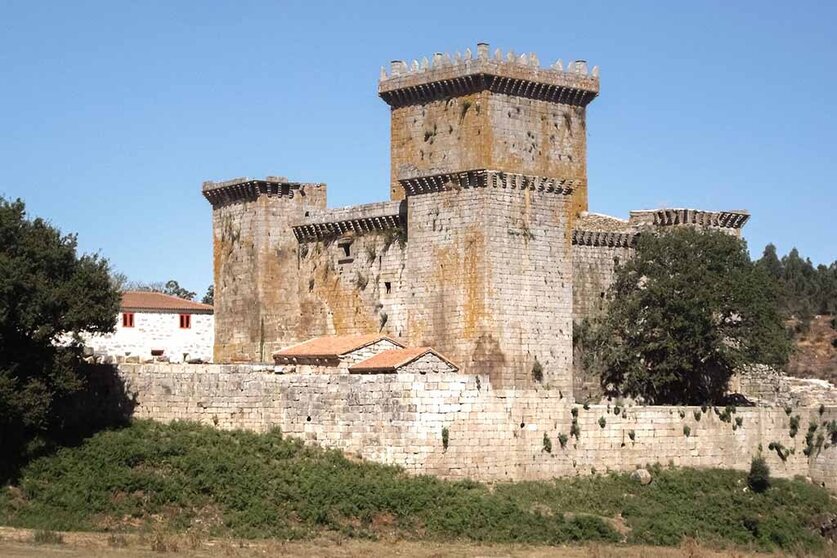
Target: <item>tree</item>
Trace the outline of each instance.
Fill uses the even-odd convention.
[[[212,305],[214,304],[214,285],[209,285],[205,294],[202,299],[202,303]]]
[[[833,262],[829,265],[820,265],[815,268],[809,259],[801,257],[798,250],[794,248],[785,256],[779,259],[774,245],[768,244],[765,248],[763,255],[756,264],[779,282],[781,290],[780,309],[786,319],[796,321],[798,330],[806,330],[814,314],[834,314],[837,310],[837,262]]]
[[[125,287],[124,290],[159,292],[187,300],[194,300],[196,293],[188,290],[180,286],[178,281],[174,280],[170,280],[164,283],[162,282],[154,282],[148,283],[132,281],[124,283]]]
[[[651,404],[697,404],[717,402],[723,397],[730,377],[735,369],[748,363],[781,364],[787,361],[790,346],[777,305],[778,289],[776,281],[749,259],[744,242],[721,232],[679,228],[660,234],[644,234],[639,238],[635,256],[617,269],[616,278],[609,292],[610,303],[604,316],[593,325],[587,361],[601,371],[601,383],[607,392],[641,397]]]
[[[103,333],[113,331],[121,297],[111,282],[107,261],[95,255],[78,255],[76,236],[63,234],[42,219],[28,220],[23,201],[8,202],[0,197],[0,449],[0,470],[18,454],[26,444],[60,425],[64,418],[55,414],[56,404],[83,387],[84,381],[78,369],[81,353],[79,332]]]

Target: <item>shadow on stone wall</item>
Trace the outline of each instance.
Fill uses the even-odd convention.
[[[58,401],[56,407],[56,416],[61,419],[56,434],[61,442],[68,443],[83,439],[101,430],[123,426],[128,423],[136,405],[136,395],[128,393],[123,379],[120,375],[116,365],[106,364],[83,364],[79,367],[79,374],[84,380],[84,388],[65,399]]]
[[[78,363],[77,375],[84,383],[81,389],[53,401],[49,414],[47,427],[38,433],[24,432],[6,432],[0,458],[0,485],[17,479],[22,469],[33,460],[52,453],[61,447],[78,445],[86,438],[102,430],[117,428],[127,425],[136,405],[136,396],[129,393],[115,365]]]

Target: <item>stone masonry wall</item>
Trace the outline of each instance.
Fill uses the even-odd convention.
[[[406,272],[409,281],[408,318],[409,345],[434,347],[447,356],[465,372],[479,370],[488,374],[496,386],[525,387],[533,385],[532,369],[536,358],[543,368],[544,382],[560,389],[571,390],[571,266],[566,209],[569,197],[560,193],[498,188],[469,188],[408,196],[409,220]]]
[[[478,169],[493,169],[532,175],[569,179],[582,179],[573,193],[572,209],[576,212],[587,210],[586,169],[586,137],[585,108],[522,97],[482,91],[478,93],[392,109],[391,122],[391,147],[392,199],[402,199],[405,194],[397,180],[407,177],[440,174]]]
[[[298,289],[301,308],[299,341],[321,335],[380,333],[399,339],[406,335],[406,300],[407,289],[404,271],[406,251],[403,241],[395,231],[358,234],[337,239],[304,242],[299,244],[299,282]]]
[[[403,366],[399,370],[400,373],[419,375],[438,373],[452,373],[456,372],[455,367],[431,353],[429,353]]]
[[[212,208],[216,331],[215,362],[264,361],[274,351],[297,340],[300,327],[301,314],[298,285],[297,243],[291,226],[304,217],[304,211],[326,207],[326,189],[324,185],[310,185],[306,188],[291,188],[288,192],[277,195],[260,195],[252,199],[241,199]]]
[[[623,263],[633,256],[634,248],[619,246],[592,246],[574,244],[572,248],[573,282],[573,318],[574,322],[593,317],[604,310],[606,301],[606,294],[615,278],[615,270],[617,263]]]
[[[227,429],[240,428],[263,431],[276,427],[307,442],[338,449],[374,461],[402,466],[410,473],[486,481],[544,479],[613,470],[626,471],[655,462],[680,466],[748,469],[751,457],[761,451],[775,476],[804,475],[833,488],[837,480],[835,446],[824,447],[809,458],[804,455],[804,432],[790,438],[787,414],[781,408],[740,408],[727,423],[716,412],[693,407],[630,407],[617,411],[607,405],[577,406],[578,439],[571,437],[562,449],[559,434],[570,436],[573,404],[555,390],[495,391],[488,377],[459,374],[275,375],[270,368],[222,365],[120,365],[127,388],[136,398],[135,417],[164,421],[190,420]],[[815,408],[795,408],[802,425],[837,417],[837,408],[831,407],[821,417]],[[767,447],[777,441],[790,450],[785,461]],[[449,447],[442,448],[441,428],[449,429]],[[552,440],[552,453],[543,450],[544,433]]]

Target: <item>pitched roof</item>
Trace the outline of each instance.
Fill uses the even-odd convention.
[[[400,343],[380,334],[361,334],[359,335],[339,335],[318,337],[280,350],[273,354],[273,358],[292,358],[296,357],[309,358],[336,358],[382,340],[386,340],[402,348]]]
[[[416,347],[408,348],[390,349],[377,354],[370,358],[354,365],[349,370],[353,372],[388,371],[394,371],[403,366],[429,353],[454,367],[454,369],[459,369],[445,357],[430,347]]]
[[[143,291],[126,291],[122,293],[121,310],[146,311],[177,311],[187,313],[198,313],[209,314],[213,313],[213,306],[183,299],[173,296],[157,292]]]

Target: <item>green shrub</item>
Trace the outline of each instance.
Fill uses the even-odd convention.
[[[577,407],[573,407],[571,410],[571,414],[574,418],[578,416],[578,409]]]
[[[680,545],[688,538],[726,548],[747,547],[756,550],[813,553],[823,548],[823,538],[808,529],[814,518],[837,513],[837,504],[824,489],[801,481],[773,479],[769,490],[762,494],[741,490],[748,478],[744,471],[650,468],[655,481],[649,487],[636,484],[625,473],[532,482],[482,484],[471,481],[455,482],[408,474],[399,468],[347,459],[337,451],[325,450],[283,437],[277,430],[263,434],[223,430],[186,423],[160,424],[140,421],[127,428],[103,432],[30,463],[22,471],[14,490],[0,490],[0,521],[3,525],[53,531],[101,529],[101,525],[120,525],[123,532],[186,533],[205,523],[207,511],[213,515],[212,537],[301,539],[334,535],[367,538],[382,535],[376,519],[383,516],[392,518],[384,533],[398,538],[552,545],[589,541],[617,542],[623,538],[608,524],[613,516],[625,518],[627,544]]]
[[[449,431],[447,427],[443,427],[441,433],[443,448],[445,450],[447,450],[449,445]]]
[[[568,436],[566,434],[560,433],[559,433],[557,438],[562,449],[564,449],[566,446],[568,440]]]
[[[800,415],[795,415],[790,418],[789,423],[789,436],[793,438],[798,433],[800,422]]]
[[[687,437],[689,437],[691,433],[691,429],[689,425],[684,425],[683,428],[683,434]]]
[[[549,437],[546,433],[544,433],[543,438],[543,451],[544,451],[551,454],[552,452],[552,443]]]
[[[578,440],[580,436],[581,431],[580,427],[576,418],[573,418],[571,425],[570,435],[574,437]]]
[[[606,420],[604,416],[603,416],[599,418],[598,423],[601,428],[605,428],[606,424]]]
[[[780,442],[774,441],[769,444],[768,449],[776,452],[780,459],[784,462],[786,461],[791,452],[783,446]]]
[[[631,441],[635,441],[635,438],[636,434],[634,430],[629,430],[628,433],[628,435]]]
[[[739,416],[735,418],[735,424],[737,427],[741,427],[743,424],[743,417]]]
[[[832,420],[827,424],[826,429],[830,438],[831,445],[837,444],[837,420]]]
[[[749,473],[747,479],[747,484],[753,492],[762,493],[766,491],[770,485],[770,470],[764,458],[760,456],[757,456],[752,459]]]
[[[589,410],[590,408],[589,402],[585,402],[583,405],[583,409],[585,410]]]
[[[732,415],[736,413],[736,409],[734,406],[729,405],[725,407],[724,411],[718,414],[720,420],[724,422],[732,422]]]
[[[695,421],[699,421],[698,422],[701,420],[702,414],[699,410],[695,410],[693,414]]]
[[[792,412],[793,408],[789,405],[784,408],[784,409],[787,415],[790,416]]]

